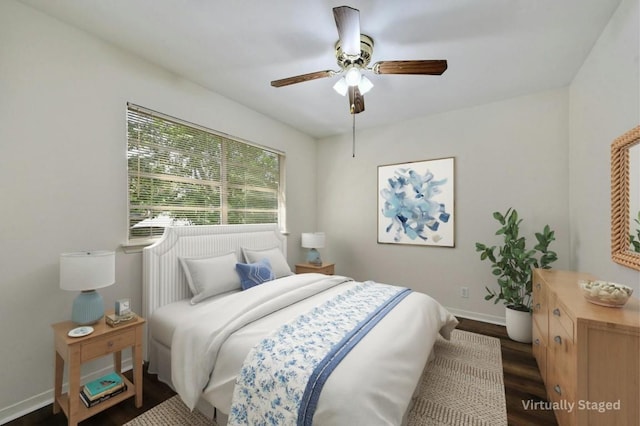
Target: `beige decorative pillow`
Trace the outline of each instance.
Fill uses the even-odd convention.
[[[241,289],[241,282],[236,270],[237,257],[234,251],[223,255],[187,258],[189,257],[180,257],[179,260],[181,264],[193,296],[190,303],[195,304],[207,298],[223,293]]]
[[[247,263],[256,263],[264,258],[268,259],[276,278],[280,278],[286,276],[293,275],[293,274],[281,250],[277,247],[262,249],[256,249],[242,248],[243,255]]]

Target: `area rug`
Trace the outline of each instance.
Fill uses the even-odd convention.
[[[507,418],[500,339],[454,329],[450,342],[439,337],[435,345],[435,358],[429,365],[420,379],[418,390],[408,417],[408,426],[438,425],[493,426],[507,426]]]
[[[454,329],[450,342],[439,337],[434,348],[435,357],[423,374],[418,385],[418,391],[407,419],[407,426],[455,425],[460,426],[507,426],[507,418],[500,344],[500,339]],[[197,412],[190,412],[177,395],[128,422],[125,426],[187,425],[194,426],[214,425],[216,423]]]

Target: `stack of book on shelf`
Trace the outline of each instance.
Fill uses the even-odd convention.
[[[123,392],[127,389],[126,384],[121,376],[115,372],[112,372],[95,380],[85,384],[80,393],[80,398],[86,407],[91,407]]]

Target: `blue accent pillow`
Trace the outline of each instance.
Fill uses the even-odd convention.
[[[236,263],[236,270],[240,276],[241,284],[243,290],[250,288],[268,281],[274,280],[276,278],[269,261],[266,257],[255,263],[243,264],[245,263]]]

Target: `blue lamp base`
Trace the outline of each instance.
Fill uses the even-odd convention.
[[[73,303],[71,321],[79,325],[89,325],[98,322],[104,315],[104,305],[102,296],[96,290],[91,290],[87,291],[82,291],[76,298]]]
[[[320,266],[322,265],[322,261],[319,253],[317,249],[313,248],[311,248],[308,253],[307,256],[307,262],[316,266]]]

